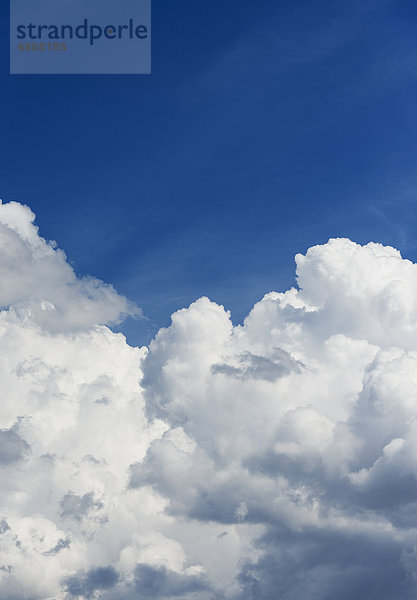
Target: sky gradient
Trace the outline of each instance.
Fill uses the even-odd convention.
[[[153,3],[153,74],[149,76],[8,76],[8,10],[4,2],[1,8],[1,63],[2,157],[0,171],[3,201],[29,202],[42,224],[42,234],[64,248],[79,274],[95,274],[141,305],[147,320],[127,322],[124,329],[133,344],[147,343],[173,311],[204,294],[231,309],[234,321],[239,323],[255,300],[267,292],[293,284],[293,255],[331,237],[346,236],[361,243],[375,240],[398,247],[406,257],[417,259],[415,238],[417,48],[416,44],[417,6],[407,1],[298,2],[263,0],[257,2]]]

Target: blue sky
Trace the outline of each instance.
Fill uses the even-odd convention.
[[[146,344],[174,311],[204,294],[231,309],[234,321],[239,323],[256,300],[268,291],[285,289],[294,282],[293,255],[332,237],[346,236],[360,243],[377,241],[398,247],[406,257],[417,260],[416,226],[417,82],[417,5],[410,1],[257,1],[167,2],[153,0],[152,76],[9,76],[8,71],[8,7],[1,4],[1,130],[0,197],[29,204],[36,213],[43,237],[55,239],[68,255],[79,274],[91,274],[109,282],[141,306],[148,320],[127,323],[122,327],[131,343]]]

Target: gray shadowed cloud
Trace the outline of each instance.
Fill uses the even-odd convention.
[[[5,519],[2,519],[0,522],[0,535],[2,535],[6,532],[10,530],[10,526],[9,525]]]
[[[61,551],[70,547],[71,543],[71,541],[69,537],[65,538],[63,538],[59,540],[55,546],[43,554],[46,556],[53,556],[57,554]]]
[[[26,457],[30,450],[30,446],[19,434],[16,426],[10,429],[4,429],[0,430],[0,464],[7,466],[18,462]]]
[[[60,505],[61,507],[61,517],[64,519],[73,519],[80,522],[84,516],[85,517],[92,511],[100,510],[103,506],[102,501],[95,500],[94,493],[92,492],[87,493],[82,496],[77,495],[70,491],[62,498]]]
[[[249,352],[244,352],[236,357],[237,366],[235,365],[226,363],[213,365],[212,370],[213,374],[222,374],[227,376],[239,378],[244,380],[249,379],[259,379],[273,382],[280,378],[293,372],[299,373],[304,364],[293,359],[289,353],[284,350],[279,348],[275,348],[271,358],[256,355]]]
[[[276,529],[272,527],[258,542],[258,548],[263,551],[259,560],[246,562],[242,567],[238,577],[243,589],[238,600],[269,600],[273,598],[283,598],[290,600],[352,600],[356,598],[363,598],[367,600],[411,600],[415,598],[415,584],[411,578],[404,577],[403,563],[408,558],[401,559],[401,544],[380,534],[370,536],[364,532],[346,536],[334,531],[325,532],[321,531],[292,532],[285,528]]]
[[[119,575],[115,569],[111,566],[90,568],[88,571],[83,571],[73,576],[67,578],[64,582],[64,587],[69,596],[76,598],[90,598],[94,596],[96,591],[103,590],[107,590],[113,588],[117,583],[119,579]]]
[[[201,592],[207,592],[211,589],[204,577],[182,575],[170,570],[163,566],[159,567],[155,567],[145,564],[139,564],[135,569],[135,591],[139,598],[146,600],[158,600],[168,598],[175,598],[182,597],[189,598],[190,596],[202,598]]]

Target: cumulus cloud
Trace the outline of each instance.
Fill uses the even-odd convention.
[[[134,348],[107,326],[138,310],[109,286],[95,279],[79,279],[60,250],[40,237],[30,210],[16,203],[0,205],[0,386],[2,402],[0,413],[0,600],[65,600],[97,598],[104,600],[191,600],[350,599],[406,600],[416,597],[417,573],[417,267],[396,250],[373,243],[362,246],[340,238],[296,256],[298,286],[283,293],[271,292],[255,305],[241,326],[234,326],[228,311],[204,297],[174,314],[169,328],[161,329],[148,348]]]
[[[116,292],[113,287],[91,277],[77,278],[64,253],[55,247],[55,242],[47,242],[39,236],[37,227],[33,223],[35,216],[30,209],[14,202],[0,205],[0,308],[13,308],[19,317],[35,322],[52,331],[73,330],[83,329],[98,324],[119,323],[126,315],[140,315],[139,309]]]

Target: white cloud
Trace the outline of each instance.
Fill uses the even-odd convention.
[[[407,600],[415,597],[417,576],[417,266],[401,258],[396,250],[372,243],[362,247],[347,240],[333,240],[296,257],[299,289],[267,294],[252,310],[242,326],[234,327],[228,311],[204,297],[173,315],[171,326],[160,331],[148,349],[130,347],[123,336],[105,327],[136,309],[110,287],[94,279],[78,279],[62,252],[40,238],[29,208],[15,203],[0,205],[0,406],[0,600],[64,600],[76,598],[226,600],[285,598],[303,600],[370,598]]]
[[[126,315],[140,315],[139,309],[116,292],[113,287],[91,277],[77,278],[71,266],[67,263],[65,254],[52,243],[48,243],[38,235],[38,229],[33,223],[35,216],[29,208],[14,202],[7,204],[0,204],[0,308],[12,308],[20,320],[26,319],[52,331],[63,331],[85,329],[97,324],[119,323]]]

